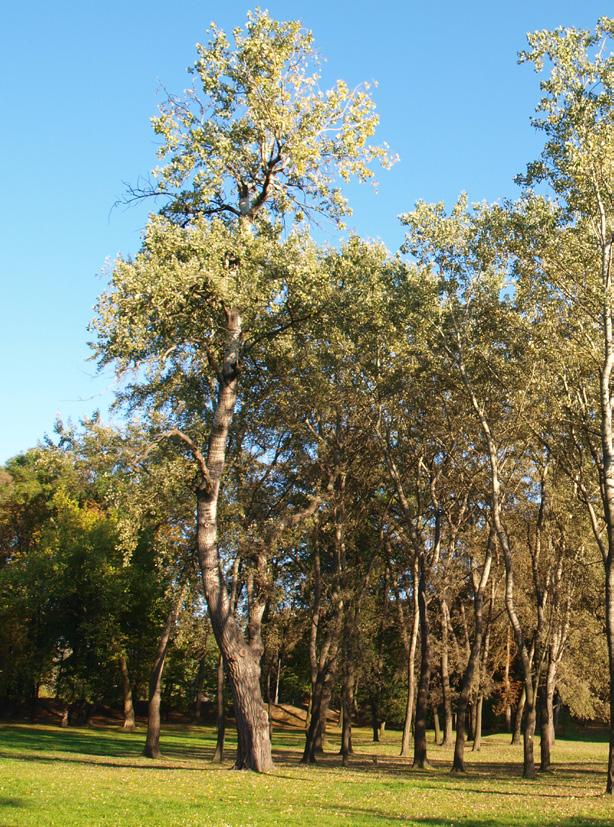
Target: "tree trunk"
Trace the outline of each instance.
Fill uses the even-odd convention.
[[[260,662],[262,647],[258,634],[248,643],[232,610],[231,601],[224,578],[217,542],[217,513],[229,435],[238,393],[239,359],[242,335],[242,323],[239,311],[235,309],[226,309],[226,341],[219,379],[217,402],[211,427],[206,460],[194,445],[192,449],[201,473],[201,479],[197,493],[197,544],[203,582],[212,627],[226,666],[234,703],[238,745],[235,768],[264,772],[270,771],[273,767],[267,717],[260,686]]]
[[[319,671],[317,676],[312,694],[312,708],[309,727],[306,736],[306,741],[301,763],[315,763],[317,755],[322,753],[326,728],[326,718],[332,692],[332,685],[334,678],[334,673],[328,668]]]
[[[477,696],[475,712],[475,719],[474,738],[472,751],[480,751],[481,747],[482,726],[483,712],[483,698],[482,675],[487,674],[490,645],[490,640],[496,592],[495,582],[492,582],[488,616],[486,626],[486,631],[484,636],[483,655],[481,660],[481,664],[477,678]]]
[[[432,710],[433,714],[434,732],[434,742],[436,745],[440,743],[441,736],[441,732],[439,716],[438,710],[436,705],[434,705]]]
[[[340,754],[346,757],[353,753],[352,740],[352,719],[354,700],[354,683],[355,679],[354,664],[354,649],[353,642],[356,629],[350,627],[350,623],[346,623],[343,648],[344,648],[344,671],[342,693],[342,718]],[[346,610],[346,619],[353,615],[348,606]]]
[[[480,751],[481,747],[482,724],[483,708],[483,696],[482,692],[479,692],[475,708],[475,720],[474,739],[472,749],[472,751]]]
[[[551,762],[551,718],[548,707],[548,701],[547,680],[542,686],[539,691],[540,717],[540,771],[545,771],[549,770]]]
[[[202,699],[204,682],[206,671],[206,663],[204,655],[200,660],[195,685],[195,719],[197,723],[202,723]]]
[[[452,743],[452,697],[449,674],[448,651],[448,637],[449,615],[448,607],[446,600],[441,601],[442,616],[441,620],[442,626],[442,638],[440,667],[442,688],[444,716],[444,730],[442,742],[442,746],[450,746]]]
[[[132,693],[132,688],[129,676],[127,661],[125,654],[122,654],[119,659],[122,678],[123,696],[123,711],[124,715],[123,728],[132,731],[135,727],[135,718]]]
[[[170,636],[177,621],[185,591],[185,585],[181,582],[174,600],[161,635],[150,679],[149,690],[148,721],[146,741],[143,754],[147,757],[155,759],[160,757],[160,713],[161,683]]]
[[[407,657],[408,690],[402,741],[401,756],[405,757],[409,755],[413,720],[414,716],[415,682],[415,659],[419,629],[418,572],[418,564],[416,559],[413,566],[413,617]]]
[[[535,779],[534,744],[533,740],[536,726],[536,707],[534,693],[530,693],[529,700],[525,700],[523,743],[523,778],[528,779]]]
[[[473,687],[475,674],[481,649],[483,624],[482,619],[483,594],[479,589],[474,598],[474,634],[467,665],[463,674],[462,682],[456,709],[457,723],[452,772],[465,772],[464,753],[465,742],[467,737],[467,716],[470,696]]]
[[[371,705],[371,722],[373,735],[372,739],[374,743],[380,741],[379,734],[379,722],[378,709],[377,702],[375,698],[371,698],[370,707]]]
[[[523,720],[526,695],[525,689],[523,686],[522,691],[515,710],[514,719],[514,726],[511,743],[513,745],[517,745],[521,743],[522,724]]]
[[[215,752],[212,761],[222,763],[224,759],[225,735],[225,706],[224,689],[225,685],[224,664],[221,652],[218,657],[216,680],[216,716],[217,736]]]
[[[511,691],[510,676],[511,654],[511,629],[508,625],[507,631],[506,646],[506,655],[504,677],[505,709],[506,732],[512,732],[512,708],[509,700]]]
[[[413,768],[424,769],[429,767],[427,755],[427,714],[429,697],[430,677],[430,645],[425,566],[424,553],[420,553],[419,558],[419,570],[418,587],[421,650],[420,675],[416,707],[414,742],[414,753]]]
[[[280,687],[281,665],[281,656],[278,656],[277,665],[276,677],[275,690],[274,701],[275,705],[279,705],[280,691],[279,693]]]

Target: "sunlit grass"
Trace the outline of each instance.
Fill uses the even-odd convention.
[[[267,776],[230,771],[234,739],[230,732],[228,760],[223,766],[211,764],[215,733],[208,727],[167,727],[162,734],[164,758],[156,763],[140,756],[145,732],[126,733],[114,728],[63,729],[46,726],[8,725],[0,727],[0,825],[59,825],[299,825],[344,824],[489,825],[585,825],[614,823],[614,801],[603,796],[608,745],[584,740],[559,740],[554,750],[555,771],[528,783],[520,778],[521,748],[509,746],[509,736],[488,736],[480,753],[467,752],[468,770],[466,777],[450,776],[451,750],[428,744],[433,771],[413,772],[408,761],[398,757],[400,733],[387,732],[383,743],[372,744],[369,730],[356,729],[353,739],[356,753],[345,768],[337,757],[338,733],[334,730],[329,738],[327,755],[317,766],[305,767],[298,763],[304,739],[301,730],[275,731],[276,770]]]

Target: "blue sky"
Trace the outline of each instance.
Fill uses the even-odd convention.
[[[171,4],[157,0],[42,2],[8,3],[3,12],[0,36],[0,94],[4,124],[0,134],[0,159],[4,195],[0,202],[0,224],[3,240],[0,262],[0,358],[4,403],[0,408],[0,462],[33,445],[52,429],[56,415],[76,421],[99,407],[105,411],[113,395],[113,375],[99,375],[89,358],[87,326],[96,298],[105,285],[105,265],[119,253],[136,253],[147,208],[112,209],[127,183],[147,173],[155,163],[155,141],[148,122],[162,96],[161,86],[178,92],[188,85],[185,69],[194,59],[194,43],[202,39],[211,20],[228,29],[243,22],[251,3],[229,0],[225,4],[184,0]],[[287,0],[259,4],[280,19],[300,18],[314,33],[327,81],[379,81],[375,95],[381,118],[380,135],[402,159],[390,173],[381,172],[377,194],[370,187],[350,188],[354,214],[349,226],[365,236],[382,239],[395,250],[403,236],[396,215],[411,208],[417,199],[452,201],[465,189],[473,201],[514,195],[513,177],[539,152],[539,138],[528,122],[538,96],[538,79],[530,67],[516,65],[516,52],[524,46],[526,31],[563,25],[590,28],[607,9],[592,0],[567,0],[430,2]]]

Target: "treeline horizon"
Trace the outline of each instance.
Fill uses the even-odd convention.
[[[398,253],[352,234],[336,249],[315,243],[309,227],[324,216],[340,227],[350,210],[340,185],[372,178],[374,165],[394,166],[388,145],[371,143],[379,122],[369,87],[320,89],[312,37],[298,21],[280,22],[259,10],[229,36],[214,25],[191,71],[193,86],[182,96],[169,96],[153,121],[161,161],[150,182],[125,196],[163,204],[148,220],[141,249],[133,259],[118,259],[91,326],[97,363],[114,366],[126,426],[112,429],[95,416],[77,428],[58,426],[57,440],[12,459],[0,471],[0,701],[23,704],[47,684],[66,700],[123,701],[126,727],[134,726],[134,694],[150,699],[145,755],[160,756],[160,704],[166,681],[180,707],[194,710],[206,689],[217,696],[218,761],[224,750],[224,684],[232,698],[238,738],[235,767],[265,772],[272,768],[270,708],[281,686],[308,705],[304,762],[314,762],[323,749],[331,699],[341,708],[341,755],[352,753],[352,720],[368,712],[376,740],[385,721],[404,722],[400,750],[420,769],[428,766],[427,722],[434,721],[440,743],[454,744],[453,771],[463,773],[468,732],[479,750],[484,703],[523,741],[523,777],[535,777],[534,733],[540,728],[539,770],[550,769],[557,708],[564,703],[576,717],[609,722],[608,794],[614,791],[614,356],[612,262],[614,222],[611,19],[603,17],[592,32],[565,28],[531,33],[520,59],[543,74],[533,124],[544,136],[542,155],[517,176],[521,197],[495,204],[418,204],[400,217],[406,236]]]

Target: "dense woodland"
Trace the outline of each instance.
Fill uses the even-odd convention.
[[[519,59],[542,73],[533,125],[543,134],[543,152],[518,175],[522,195],[512,202],[471,204],[463,194],[453,206],[419,203],[401,217],[406,237],[398,253],[352,235],[336,248],[315,240],[313,228],[339,227],[350,210],[340,188],[345,180],[371,180],[374,166],[395,164],[386,145],[371,143],[379,122],[369,87],[320,89],[311,35],[297,22],[278,22],[259,11],[229,37],[214,26],[191,71],[192,90],[164,102],[152,126],[161,143],[159,165],[146,185],[129,191],[127,200],[151,199],[154,206],[137,256],[117,261],[92,323],[93,348],[100,365],[115,366],[124,427],[110,428],[97,415],[77,427],[58,423],[53,439],[7,462],[0,473],[0,698],[5,714],[23,714],[41,698],[57,697],[67,704],[67,721],[83,721],[102,705],[123,709],[125,727],[134,727],[137,704],[148,704],[147,756],[160,755],[160,717],[171,709],[219,720],[218,759],[223,756],[224,720],[231,715],[238,732],[237,767],[267,772],[272,766],[269,715],[278,701],[308,708],[303,761],[314,762],[325,746],[327,709],[340,709],[344,759],[352,752],[352,722],[371,723],[376,741],[385,725],[399,727],[399,748],[418,768],[428,765],[427,727],[435,726],[439,741],[455,744],[453,771],[464,772],[466,743],[479,750],[482,726],[507,731],[520,743],[525,778],[548,769],[559,715],[611,726],[607,792],[614,790],[614,364],[612,55],[613,19],[602,18],[592,32],[564,29],[534,32]]]

